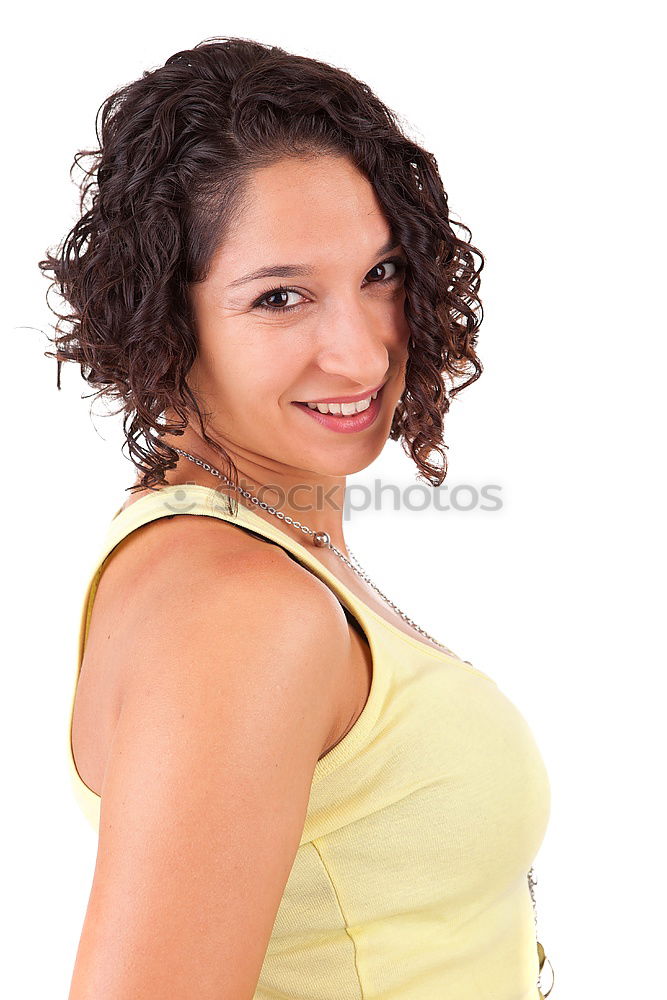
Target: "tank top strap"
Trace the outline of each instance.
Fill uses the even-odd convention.
[[[305,545],[282,528],[267,521],[244,504],[238,503],[236,512],[232,511],[228,497],[217,489],[196,484],[186,484],[164,487],[144,496],[124,509],[117,510],[109,526],[101,557],[97,561],[100,568],[116,546],[135,529],[154,520],[179,514],[216,517],[234,524],[281,547],[324,582],[358,622],[372,647],[372,640],[368,633],[377,627],[380,616],[361,600],[332,572],[315,556],[310,545]]]
[[[394,627],[381,628],[382,619],[341,582],[308,548],[279,528],[272,525],[244,505],[239,504],[235,513],[231,510],[226,496],[215,489],[196,484],[187,484],[163,487],[145,495],[127,507],[118,509],[109,524],[101,547],[89,572],[81,611],[74,679],[68,720],[66,754],[75,796],[84,814],[95,830],[99,828],[100,796],[86,785],[76,766],[72,745],[72,727],[76,692],[97,588],[108,560],[117,546],[136,529],[155,520],[180,514],[215,517],[234,524],[281,547],[324,582],[357,622],[368,642],[373,666],[371,691],[365,708],[359,720],[345,738],[318,761],[314,776],[319,779],[332,770],[359,745],[377,718],[390,683],[390,671],[383,666],[392,660],[392,650],[396,643]]]
[[[409,658],[410,647],[416,653],[427,652],[430,656],[470,664],[450,650],[435,648],[408,634],[386,619],[355,594],[325,565],[318,559],[311,544],[304,545],[293,535],[279,527],[280,522],[276,518],[276,524],[269,522],[244,504],[238,503],[236,512],[232,511],[228,497],[217,489],[199,484],[188,483],[164,487],[147,494],[124,509],[119,509],[111,521],[99,565],[120,541],[139,526],[162,517],[183,513],[217,517],[232,523],[283,548],[297,561],[323,581],[357,622],[366,637],[374,657],[378,652],[378,647],[402,648]]]

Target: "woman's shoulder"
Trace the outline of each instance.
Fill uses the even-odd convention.
[[[98,611],[97,631],[108,635],[106,625],[121,622],[125,642],[138,641],[136,633],[168,626],[171,618],[181,619],[185,627],[191,618],[204,627],[217,627],[223,616],[231,633],[251,636],[258,618],[267,618],[277,637],[290,622],[300,623],[306,642],[314,620],[318,621],[326,639],[333,641],[348,629],[339,603],[325,583],[292,558],[281,545],[216,516],[180,513],[155,519],[127,534],[116,548],[99,581],[93,615]],[[291,627],[291,639],[298,639],[298,628]]]
[[[342,613],[339,603],[324,582],[291,557],[287,550],[272,540],[221,517],[182,512],[157,517],[138,526],[125,535],[106,559],[94,604],[114,618],[123,612],[129,597],[135,606],[139,602],[157,602],[167,587],[173,592],[194,586],[222,589],[231,584],[234,589],[244,585],[252,589],[264,580],[277,590],[292,597],[303,610],[304,615],[316,605],[325,605]]]
[[[345,691],[345,667],[349,654],[349,630],[342,608],[328,588],[277,545],[256,537],[220,518],[180,514],[156,519],[131,531],[113,550],[103,570],[95,592],[76,696],[75,737],[82,768],[96,788],[101,782],[111,740],[128,684],[148,672],[160,646],[162,661],[174,651],[177,658],[199,659],[198,642],[209,651],[208,637],[214,634],[223,660],[226,644],[236,652],[243,649],[253,662],[263,659],[262,644],[269,648],[277,670],[308,683],[319,673],[322,690],[328,690],[332,733],[339,722],[341,690]],[[318,655],[323,643],[328,656]]]
[[[311,603],[329,608],[343,624],[345,619],[340,603],[327,585],[292,556],[288,550],[273,540],[238,523],[233,523],[212,513],[205,515],[189,512],[176,512],[147,521],[125,535],[107,559],[97,598],[116,606],[130,590],[138,598],[140,589],[150,592],[159,587],[158,579],[179,581],[182,586],[190,578],[203,583],[208,577],[214,587],[231,577],[237,587],[244,579],[250,587],[255,579],[269,577],[273,584],[298,602],[306,602],[302,609],[305,615]],[[144,490],[133,493],[120,510],[125,510],[156,490]]]

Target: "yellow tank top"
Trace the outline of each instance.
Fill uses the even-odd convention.
[[[95,831],[99,829],[100,799],[78,775],[72,752],[71,734],[74,700],[96,589],[108,558],[121,540],[143,524],[176,513],[219,517],[278,544],[327,584],[365,632],[372,655],[372,683],[366,705],[350,732],[316,764],[304,829],[276,917],[254,1000],[525,1000],[539,1000],[539,965],[534,916],[527,874],[544,837],[550,813],[550,783],[528,722],[488,675],[453,654],[442,652],[401,631],[360,600],[317,559],[314,551],[241,504],[233,515],[218,490],[190,485],[163,487],[115,514],[90,577],[83,604],[78,659],[70,714],[67,752],[76,798]]]

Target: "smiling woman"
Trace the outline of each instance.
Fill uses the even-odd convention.
[[[86,381],[126,414],[126,447],[142,478],[131,490],[161,485],[177,457],[163,433],[180,432],[195,416],[203,439],[237,480],[238,469],[223,442],[208,434],[190,373],[200,348],[191,301],[214,270],[207,290],[216,295],[223,313],[243,315],[242,331],[247,331],[249,313],[282,326],[289,312],[301,322],[325,327],[336,308],[345,329],[354,318],[339,314],[349,304],[350,279],[374,314],[393,305],[414,348],[406,356],[404,389],[393,410],[388,436],[401,443],[427,481],[437,487],[447,475],[442,425],[452,397],[480,376],[482,368],[475,350],[483,310],[477,293],[484,257],[470,244],[468,227],[452,220],[434,156],[403,134],[392,111],[362,83],[343,70],[248,40],[210,41],[171,56],[163,66],[111,95],[99,109],[99,149],[78,152],[75,163],[90,159],[82,185],[82,215],[57,251],[40,262],[70,306],[59,315],[54,342],[59,375],[62,361],[78,362]],[[366,372],[370,359],[364,366],[306,386],[299,398],[350,394],[382,380]],[[268,278],[315,278],[318,288],[253,287]],[[330,287],[333,273],[345,278],[345,294]],[[244,211],[243,235],[232,244]]]
[[[82,186],[81,217],[57,249],[40,262],[65,301],[54,337],[57,363],[74,362],[99,394],[119,402],[136,479],[105,533],[85,589],[67,745],[74,790],[98,834],[98,856],[69,999],[334,1000],[349,998],[538,1000],[544,954],[535,936],[531,865],[545,832],[551,803],[548,777],[529,725],[492,679],[424,632],[355,565],[343,532],[346,477],[377,459],[388,439],[399,440],[425,480],[439,486],[447,475],[442,423],[452,397],[481,374],[476,344],[482,313],[478,290],[483,255],[454,232],[435,157],[409,139],[370,88],[341,69],[242,38],[202,41],[111,95],[102,105],[98,149],[77,155],[93,157]],[[434,552],[414,552],[405,572],[417,581]]]

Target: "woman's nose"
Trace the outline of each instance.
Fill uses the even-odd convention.
[[[347,378],[350,388],[354,384],[365,386],[377,385],[384,381],[389,366],[390,346],[392,342],[391,331],[387,331],[387,321],[361,303],[348,304],[344,307],[337,308],[335,314],[328,317],[318,339],[318,365],[324,371]]]

